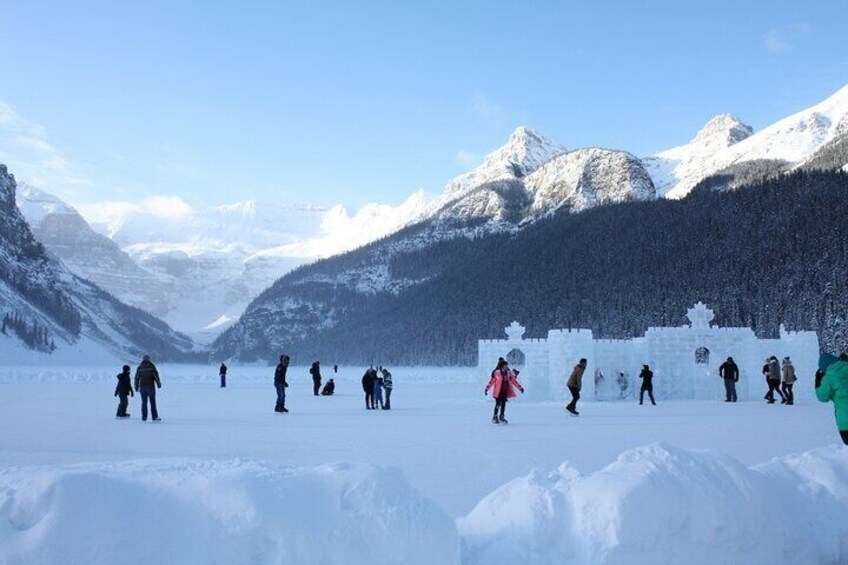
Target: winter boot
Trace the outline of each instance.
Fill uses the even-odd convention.
[[[495,424],[499,424],[499,419],[497,417],[493,417],[492,419],[492,423]]]
[[[508,424],[508,420],[502,416],[499,418],[499,422],[502,424]]]

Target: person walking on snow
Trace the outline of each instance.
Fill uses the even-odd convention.
[[[824,373],[820,381],[816,382],[816,396],[820,402],[833,402],[837,428],[844,444],[848,446],[848,354],[842,353],[838,359],[826,353],[820,357],[819,368]]]
[[[738,367],[732,357],[728,357],[726,361],[719,366],[719,373],[724,382],[726,397],[725,402],[736,402],[737,400],[736,384],[739,378],[739,372]]]
[[[225,388],[226,386],[226,381],[227,367],[222,361],[220,368],[219,367],[220,384],[220,388]]]
[[[129,418],[130,414],[127,413],[128,401],[128,396],[134,396],[131,380],[131,369],[129,365],[124,365],[122,368],[122,372],[117,375],[118,380],[115,391],[114,396],[119,398],[119,404],[117,409],[116,418]]]
[[[765,397],[769,404],[775,403],[774,392],[777,392],[784,404],[786,400],[783,393],[780,389],[781,374],[779,362],[775,356],[771,356],[767,361],[764,371],[766,371],[766,379],[768,387],[768,391]]]
[[[484,395],[486,395],[491,387],[495,401],[492,423],[497,424],[506,424],[509,422],[505,418],[505,407],[508,400],[516,396],[515,389],[516,387],[523,395],[524,389],[517,378],[519,372],[510,369],[506,360],[500,357],[496,368],[492,373],[489,381],[484,390]]]
[[[582,377],[587,365],[587,360],[582,357],[574,368],[570,376],[567,381],[567,387],[572,396],[572,400],[566,407],[567,411],[574,415],[579,415],[579,413],[576,409],[577,402],[580,397],[580,391],[582,388]]]
[[[281,355],[279,364],[276,366],[274,378],[274,384],[276,391],[277,399],[276,401],[275,412],[282,413],[287,413],[288,409],[285,407],[286,393],[285,388],[287,388],[288,384],[286,380],[287,369],[290,359],[288,355]]]
[[[387,368],[382,368],[381,371],[382,373],[383,387],[385,390],[385,403],[383,407],[384,410],[390,410],[391,408],[390,400],[393,388],[393,382],[392,375]]]
[[[364,374],[362,378],[362,387],[365,394],[365,399],[366,409],[369,410],[374,409],[374,383],[376,372],[374,372],[373,367],[369,367]]]
[[[314,361],[309,371],[312,377],[313,385],[313,396],[319,396],[319,391],[321,383],[321,378],[319,361]]]
[[[793,386],[797,378],[795,372],[794,366],[790,358],[788,356],[783,359],[782,368],[782,376],[783,380],[781,385],[784,398],[783,403],[787,405],[794,405],[794,397]]]
[[[156,397],[156,390],[161,388],[161,383],[157,368],[152,362],[149,355],[144,355],[143,360],[136,369],[134,386],[135,390],[141,394],[142,410],[142,421],[146,421],[148,413],[148,401],[150,405],[151,415],[153,421],[160,421],[157,408]]]
[[[640,392],[639,404],[642,405],[643,401],[644,393],[647,392],[653,406],[657,405],[656,404],[653,394],[653,383],[652,385],[653,372],[650,370],[649,365],[645,364],[640,374],[640,378],[642,381]]]

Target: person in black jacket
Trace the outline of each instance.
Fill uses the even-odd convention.
[[[281,413],[285,413],[289,411],[285,406],[285,400],[286,396],[285,389],[288,385],[286,378],[287,369],[290,359],[288,355],[280,355],[280,361],[275,370],[274,383],[276,389],[277,397],[275,412]]]
[[[156,390],[161,387],[161,383],[157,369],[151,360],[149,355],[144,355],[142,362],[139,365],[135,374],[135,390],[141,394],[142,408],[142,420],[146,421],[148,413],[148,402],[150,403],[151,413],[153,421],[160,421],[157,408],[156,399]]]
[[[642,380],[639,403],[641,406],[643,402],[644,393],[647,392],[651,401],[652,405],[656,405],[656,403],[653,394],[653,385],[652,383],[653,373],[647,364],[645,364],[640,374]]]
[[[728,357],[726,361],[720,366],[719,370],[720,376],[724,381],[726,396],[725,402],[737,402],[736,382],[739,380],[739,369],[732,357]]]
[[[219,367],[220,384],[220,388],[226,388],[226,383],[227,367],[222,361],[220,368]]]
[[[313,396],[319,396],[319,391],[321,383],[321,378],[319,361],[314,361],[309,371],[312,377],[313,385]]]
[[[333,378],[330,378],[321,391],[321,395],[326,396],[330,396],[334,394],[335,384]]]
[[[362,378],[362,386],[365,393],[365,399],[366,409],[369,410],[376,408],[374,401],[374,382],[376,378],[376,373],[372,365],[364,374]]]
[[[130,414],[127,413],[128,401],[128,396],[134,396],[131,380],[131,369],[129,365],[123,365],[122,372],[117,375],[118,380],[114,395],[115,397],[119,397],[119,403],[116,415],[117,418],[129,418]]]

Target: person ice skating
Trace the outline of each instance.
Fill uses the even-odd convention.
[[[794,366],[790,358],[788,356],[783,359],[781,370],[782,370],[782,382],[781,386],[784,397],[783,403],[787,405],[794,405],[794,395],[793,388],[794,384],[797,379],[795,372]]]
[[[148,401],[150,405],[150,411],[153,421],[160,421],[157,408],[156,397],[156,390],[161,387],[161,383],[157,368],[152,362],[149,355],[144,355],[142,361],[136,369],[134,386],[135,390],[141,394],[142,410],[142,421],[146,421],[148,414]]]
[[[719,373],[724,382],[726,395],[725,402],[737,402],[736,384],[739,378],[739,372],[738,367],[732,357],[728,357],[726,361],[719,367]]]
[[[829,354],[824,354],[820,357],[819,368],[823,375],[820,381],[816,382],[816,396],[820,402],[833,402],[837,428],[844,444],[848,446],[848,354],[843,353],[837,358]]]
[[[780,388],[781,374],[779,362],[775,356],[771,356],[767,360],[764,370],[768,387],[768,391],[765,397],[769,404],[773,404],[775,402],[774,393],[776,391],[781,398],[783,404],[785,402],[785,398]]]
[[[385,391],[385,403],[383,407],[384,410],[391,410],[391,405],[390,400],[393,388],[393,382],[392,375],[387,368],[382,368],[381,370],[383,382],[383,387]]]
[[[374,372],[373,367],[369,367],[365,372],[362,378],[362,385],[365,396],[366,409],[370,410],[374,408],[374,383],[376,372]]]
[[[644,364],[639,376],[642,381],[640,390],[639,405],[643,404],[644,393],[647,392],[652,405],[656,406],[656,403],[653,394],[653,385],[652,380],[654,375],[647,364]]]
[[[313,396],[319,396],[319,391],[321,383],[321,378],[319,361],[314,361],[309,371],[312,377],[313,385]]]
[[[116,418],[129,418],[130,414],[127,413],[128,401],[128,396],[134,396],[131,380],[131,369],[129,365],[124,365],[122,368],[122,372],[117,375],[117,383],[114,395],[115,397],[119,397],[119,403],[116,414]]]
[[[323,388],[321,392],[321,396],[331,396],[334,394],[335,386],[334,379],[330,378]]]
[[[581,358],[569,377],[567,383],[567,387],[572,396],[572,399],[566,407],[567,411],[574,415],[579,415],[579,413],[576,409],[577,402],[580,397],[580,391],[582,388],[582,377],[587,365],[587,361],[585,358]]]
[[[219,369],[220,383],[220,388],[225,388],[226,384],[227,366],[222,362]]]
[[[336,364],[334,364],[334,374],[337,374],[338,370],[338,365]]]
[[[287,388],[288,384],[286,380],[287,369],[290,360],[289,356],[284,354],[280,356],[280,360],[275,370],[274,383],[276,391],[277,399],[275,408],[275,412],[282,413],[287,413],[289,410],[285,407],[286,393],[285,388]]]
[[[374,388],[373,399],[373,408],[377,409],[378,405],[381,410],[384,406],[383,399],[383,380],[381,374],[374,370],[373,384]]]
[[[515,387],[523,394],[524,390],[517,378],[519,372],[510,369],[506,360],[500,357],[496,367],[491,374],[491,378],[484,390],[484,395],[486,395],[491,387],[495,405],[492,420],[493,424],[507,424],[508,422],[505,418],[505,407],[508,399],[516,396]]]

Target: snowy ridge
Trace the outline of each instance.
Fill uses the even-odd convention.
[[[848,558],[848,527],[842,517],[848,509],[848,453],[840,447],[826,448],[748,468],[733,458],[711,452],[690,451],[662,444],[628,450],[613,463],[595,473],[583,476],[566,462],[546,477],[534,473],[510,482],[483,499],[473,511],[458,521],[463,547],[463,564],[626,563],[630,564],[679,563],[706,564],[723,563],[844,563]]]
[[[194,209],[178,198],[154,198],[140,204],[110,203],[82,206],[83,213],[94,220],[93,229],[75,209],[57,198],[30,186],[18,195],[18,202],[34,232],[75,274],[99,284],[124,301],[160,317],[199,340],[208,342],[240,316],[249,301],[281,276],[301,264],[363,245],[422,217],[430,198],[423,190],[413,194],[398,206],[367,204],[352,214],[345,207],[277,206],[249,200],[207,209]]]
[[[524,126],[519,126],[510,136],[506,144],[486,156],[482,164],[471,171],[455,178],[446,184],[442,196],[434,204],[434,208],[439,208],[450,200],[460,197],[466,192],[488,182],[505,179],[520,178],[532,172],[551,159],[567,151],[564,147],[541,134]]]
[[[660,195],[672,198],[683,198],[701,180],[733,164],[759,160],[785,161],[799,167],[825,144],[848,131],[848,84],[822,102],[782,119],[759,132],[752,134],[752,129],[731,116],[726,114],[712,119],[690,143],[661,152],[644,160]]]
[[[601,470],[584,476],[566,462],[546,477],[535,472],[507,483],[482,499],[471,512],[454,523],[443,510],[413,489],[399,471],[368,465],[341,464],[296,468],[255,461],[152,460],[45,467],[7,467],[0,470],[0,561],[9,565],[37,562],[113,563],[119,553],[124,563],[170,562],[191,563],[416,563],[473,564],[626,563],[630,564],[751,562],[842,563],[848,558],[848,527],[843,518],[848,508],[848,452],[836,446],[775,459],[751,468],[726,455],[658,444],[629,450]],[[122,553],[137,540],[137,524],[156,522],[156,541],[143,552]]]
[[[649,200],[655,198],[656,192],[652,180],[637,158],[625,152],[596,148],[584,148],[555,157],[525,179],[526,188],[533,196],[532,210],[539,212],[550,211],[568,203],[575,212],[594,206],[631,200]]]
[[[18,318],[17,328],[9,327],[0,335],[0,351],[15,359],[42,355],[66,360],[102,360],[118,358],[127,355],[135,356],[155,350],[165,358],[191,357],[194,345],[189,338],[175,332],[161,321],[146,313],[129,307],[95,285],[76,276],[37,242],[17,206],[15,178],[0,164],[0,294],[2,298],[0,315]],[[48,217],[74,217],[73,211],[62,208],[51,202],[50,206],[60,211]]]
[[[0,561],[8,565],[30,563],[64,563],[113,564],[117,555],[122,563],[295,563],[308,564],[339,563],[458,563],[459,546],[455,526],[450,517],[412,488],[398,471],[365,465],[327,465],[310,468],[294,468],[235,459],[226,462],[165,460],[5,470],[0,472]],[[126,552],[139,543],[139,523],[154,529],[155,543],[145,544],[144,551]]]

